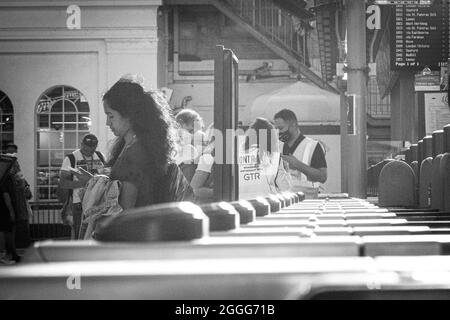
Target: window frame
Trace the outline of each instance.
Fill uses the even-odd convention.
[[[14,107],[11,100],[8,95],[4,92],[0,90],[0,144],[0,150],[2,153],[6,151],[6,145],[9,143],[14,143]],[[12,129],[10,130],[3,130],[4,128],[5,123],[3,123],[3,117],[8,115],[12,117]],[[12,140],[5,143],[4,142],[4,138],[3,140],[5,132],[7,134],[11,134],[12,136]],[[5,112],[2,107],[2,103],[6,98],[6,103],[10,109]]]
[[[71,86],[65,85],[58,85],[45,90],[40,96],[35,107],[35,120],[36,122],[34,140],[35,138],[35,146],[34,151],[36,156],[35,165],[35,189],[36,201],[43,202],[52,202],[57,201],[56,195],[56,191],[59,181],[59,173],[62,162],[66,155],[79,148],[82,137],[86,134],[90,132],[90,123],[91,123],[89,102],[81,91]],[[51,134],[59,133],[59,142],[57,147],[52,145]],[[75,142],[68,147],[66,134],[74,134]],[[48,144],[43,147],[41,136],[44,133],[48,133]],[[62,101],[61,111],[52,112],[53,106]],[[42,153],[46,153],[46,164],[42,165],[41,161]],[[51,92],[60,89],[61,96],[52,96]],[[86,103],[86,109],[81,111],[78,103]],[[60,116],[60,121],[52,121],[52,116]],[[70,116],[75,116],[75,121],[65,121]],[[54,152],[63,153],[58,156],[54,157]],[[75,91],[75,98],[70,97]],[[47,196],[42,196],[40,191],[46,190],[42,194]],[[43,116],[48,119],[41,121]],[[83,118],[88,121],[79,121]],[[61,163],[56,161],[61,160]]]

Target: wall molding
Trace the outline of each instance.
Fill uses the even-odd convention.
[[[157,38],[139,39],[135,39],[125,38],[123,39],[105,39],[106,47],[106,54],[130,54],[134,53],[141,54],[157,54]]]
[[[64,0],[57,1],[41,0],[32,0],[34,1],[26,0],[4,1],[0,1],[0,7],[63,7],[75,4],[86,7],[119,6],[125,6],[129,7],[138,6],[145,6],[145,7],[162,5],[162,0],[115,0],[117,1],[109,0],[78,0],[74,4],[74,1]]]
[[[26,39],[33,40],[43,40],[50,39],[48,40],[83,39],[83,40],[90,39],[105,39],[109,38],[136,39],[157,39],[157,27],[133,28],[89,28],[78,30],[68,30],[64,28],[57,29],[51,28],[20,28],[12,29],[0,28],[0,40],[22,40]]]

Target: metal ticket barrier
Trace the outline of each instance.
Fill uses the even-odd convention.
[[[311,288],[328,287],[331,279],[341,286],[354,288],[368,280],[382,284],[382,288],[406,288],[412,293],[412,287],[401,281],[398,270],[374,271],[373,261],[382,256],[406,256],[416,255],[428,260],[427,255],[441,255],[443,263],[450,249],[450,235],[432,232],[429,226],[408,226],[408,220],[384,208],[380,208],[361,199],[319,199],[294,203],[277,211],[257,217],[252,202],[270,209],[268,201],[263,198],[245,203],[227,203],[208,206],[209,215],[200,207],[190,203],[167,204],[132,210],[110,221],[99,232],[103,240],[81,241],[50,241],[38,243],[27,251],[23,264],[13,268],[8,267],[0,270],[0,297],[5,298],[43,298],[38,288],[47,287],[45,298],[77,299],[205,299],[316,299],[330,296],[316,294]],[[210,219],[222,215],[229,218],[216,220],[218,231],[210,228]],[[74,287],[81,278],[81,290],[67,290],[67,279]],[[245,217],[256,217],[245,223],[241,223],[241,211]],[[360,279],[361,283],[346,282],[345,279]],[[177,231],[185,229],[181,235],[171,238]],[[420,287],[436,288],[429,282]],[[343,296],[345,290],[336,291]],[[237,210],[244,205],[245,210]]]
[[[353,278],[343,274],[335,276],[331,276],[326,275],[322,278],[315,281],[309,289],[297,298],[302,299],[325,300],[341,299],[348,300],[446,300],[450,299],[450,275],[448,265],[449,257],[441,256],[420,257],[414,256],[407,257],[380,257],[374,258],[374,269],[378,271],[385,276],[371,278],[370,275],[360,276]]]
[[[409,209],[437,210],[446,213],[450,212],[450,125],[446,125],[440,130],[433,131],[432,135],[426,136],[415,145],[414,144],[409,147],[405,161],[390,161],[385,165],[381,171],[379,179],[379,200],[380,206],[387,207],[405,207]]]
[[[28,250],[24,258],[25,262],[133,259],[171,259],[220,257],[224,258],[241,257],[294,256],[351,256],[389,254],[398,254],[403,250],[417,254],[446,254],[450,237],[446,228],[432,228],[423,222],[427,217],[418,216],[420,221],[409,221],[405,218],[387,210],[379,208],[359,199],[347,199],[341,202],[324,200],[301,202],[243,223],[238,208],[242,207],[242,203],[219,203],[203,206],[210,214],[204,214],[202,208],[191,204],[170,204],[131,211],[124,216],[111,221],[101,232],[102,238],[97,241],[70,242],[52,241],[37,243]],[[267,210],[270,206],[261,199],[244,203],[247,207],[244,216],[253,216],[252,203],[260,204]],[[217,219],[215,229],[205,227],[210,224],[211,218]],[[178,232],[182,230],[183,239],[178,233],[172,240],[169,236]]]
[[[219,299],[223,300],[310,299],[363,299],[398,298],[400,292],[404,292],[407,299],[424,298],[447,299],[450,286],[449,256],[433,256],[431,257],[351,257],[287,258],[283,257],[257,258],[164,260],[116,261],[90,261],[63,263],[29,264],[0,270],[0,299],[166,299]],[[45,287],[45,295],[41,293]]]

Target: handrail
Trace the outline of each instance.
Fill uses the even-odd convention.
[[[30,202],[30,206],[32,210],[32,215],[29,220],[31,237],[34,240],[70,238],[70,226],[62,224],[61,213],[62,204],[58,202]]]
[[[296,24],[300,21],[284,10],[278,7],[270,0],[224,0],[229,4],[233,11],[245,21],[267,37],[276,43],[285,50],[297,57],[298,61],[305,65],[309,66],[310,63],[305,54],[305,46],[306,42],[314,41],[308,33],[305,33],[308,39],[304,38],[298,28],[296,31]],[[309,68],[317,74],[320,74],[320,70],[312,66]]]

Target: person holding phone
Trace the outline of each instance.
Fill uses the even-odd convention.
[[[279,131],[279,140],[283,142],[282,155],[282,159],[287,164],[288,171],[292,178],[292,191],[303,191],[308,199],[318,197],[320,183],[325,183],[327,179],[327,164],[325,156],[325,151],[320,142],[311,138],[304,136],[300,129],[296,114],[291,110],[287,109],[283,109],[274,115],[274,122],[275,126]]]
[[[60,179],[59,188],[69,191],[69,198],[70,196],[73,204],[67,204],[70,206],[69,211],[71,211],[73,220],[72,222],[68,216],[63,216],[72,227],[72,238],[77,240],[82,218],[82,206],[79,194],[79,190],[85,186],[92,175],[102,173],[105,161],[102,153],[96,150],[98,144],[98,140],[96,136],[92,134],[88,134],[83,137],[80,148],[69,154],[64,159],[60,171]]]

